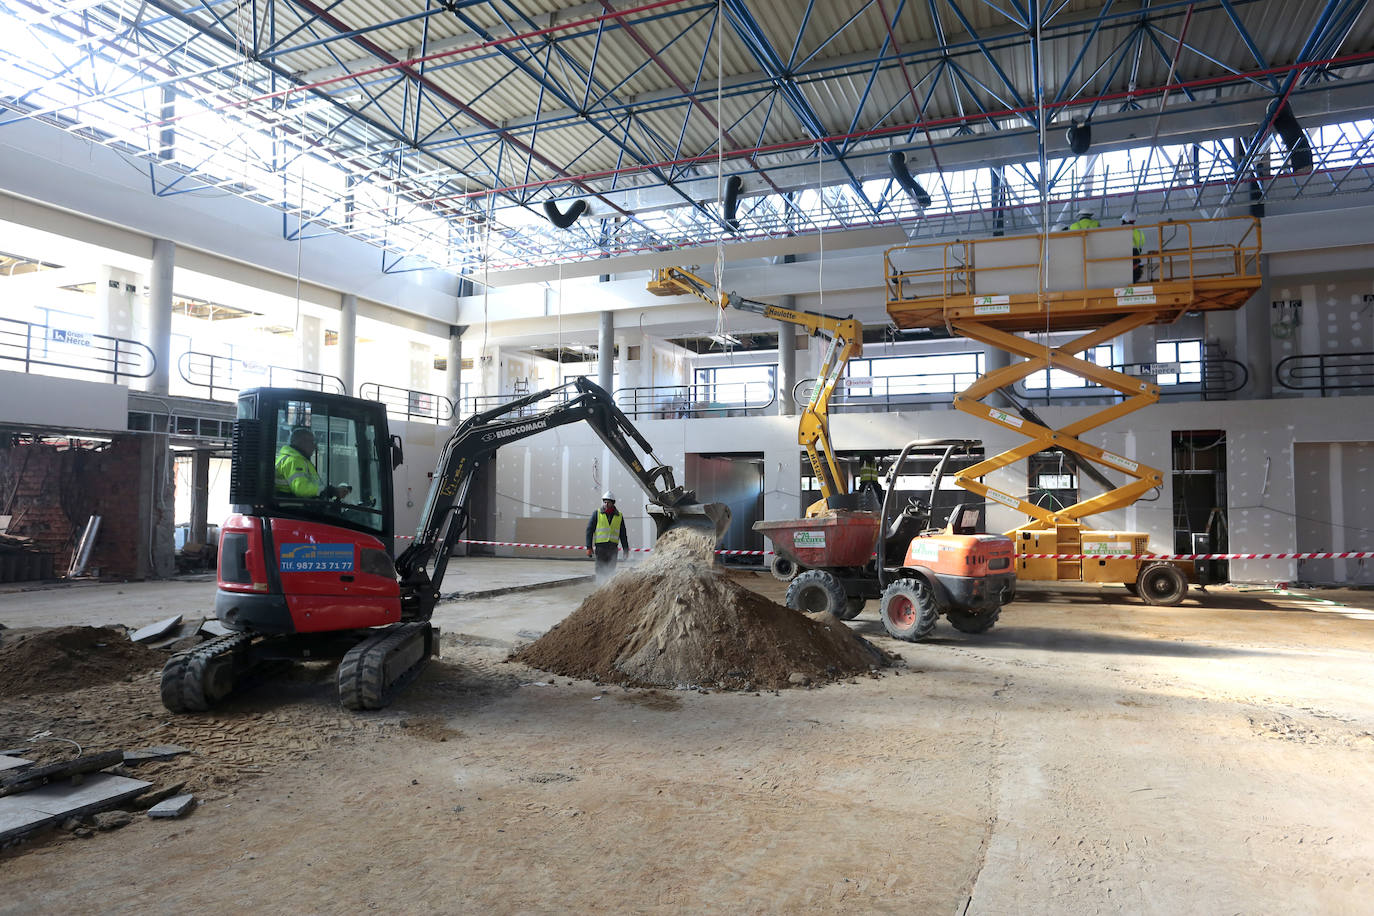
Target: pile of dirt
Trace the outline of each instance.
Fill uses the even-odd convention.
[[[883,654],[829,614],[809,616],[777,604],[728,579],[714,561],[714,538],[691,529],[676,529],[659,540],[649,559],[637,568],[622,573],[585,599],[579,608],[548,633],[513,656],[514,660],[561,675],[636,686],[691,686],[730,689],[779,688],[805,680],[820,681],[853,676],[886,664]]]
[[[56,693],[92,685],[109,683],[160,668],[167,658],[164,653],[130,641],[124,631],[108,627],[64,626],[66,627],[8,630],[0,631],[0,697]]]

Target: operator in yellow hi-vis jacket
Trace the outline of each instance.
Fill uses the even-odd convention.
[[[627,556],[629,552],[628,536],[623,515],[617,510],[614,494],[607,490],[602,497],[602,506],[589,520],[586,530],[586,543],[587,555],[596,559],[595,571],[598,583],[613,575],[617,564],[617,549],[622,548]]]
[[[277,453],[275,464],[275,487],[277,495],[301,498],[342,498],[352,492],[348,484],[333,486],[324,485],[312,461],[316,446],[313,434],[309,428],[299,427],[293,430],[288,444],[282,446]]]

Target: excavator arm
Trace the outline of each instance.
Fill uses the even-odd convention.
[[[656,269],[648,287],[650,292],[663,296],[690,294],[721,309],[734,308],[799,326],[811,335],[831,341],[808,402],[801,414],[798,429],[798,443],[804,447],[823,499],[807,509],[807,517],[823,514],[831,498],[844,492],[843,479],[836,464],[828,426],[828,414],[830,400],[850,360],[862,354],[862,324],[858,320],[795,310],[719,291],[714,285],[688,270],[677,267]]]
[[[465,419],[442,448],[415,539],[395,560],[401,583],[403,620],[427,620],[431,615],[446,568],[449,553],[468,524],[467,497],[476,470],[502,446],[554,428],[585,421],[638,482],[649,498],[648,508],[660,536],[672,527],[687,526],[712,531],[718,540],[729,526],[730,510],[724,503],[700,504],[692,491],[675,483],[672,468],[659,462],[649,444],[604,389],[582,376],[569,383],[577,388],[577,395],[534,414],[524,414],[524,409],[569,386],[538,391]],[[651,461],[643,462],[635,446]]]

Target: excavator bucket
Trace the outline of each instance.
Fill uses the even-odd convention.
[[[731,521],[731,510],[726,503],[707,503],[685,502],[669,507],[650,505],[649,510],[656,524],[656,537],[661,537],[670,530],[686,527],[712,534],[718,542],[728,529]]]

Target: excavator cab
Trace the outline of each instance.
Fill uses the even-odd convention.
[[[400,461],[400,442],[389,434],[385,407],[382,403],[304,389],[256,388],[240,393],[231,472],[230,495],[235,511],[337,525],[377,537],[391,550],[394,531],[392,470]]]

